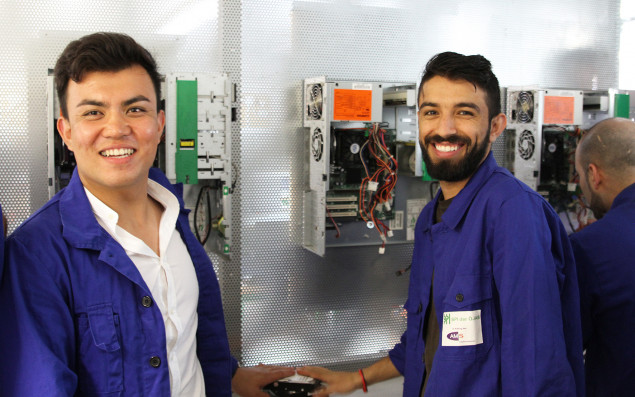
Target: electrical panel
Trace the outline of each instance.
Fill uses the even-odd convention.
[[[583,96],[583,108],[584,120],[582,126],[585,130],[588,129],[598,122],[608,118],[615,117],[630,118],[630,93],[627,91],[623,91],[615,89],[609,89],[607,90],[602,90],[584,91]]]
[[[549,200],[554,207],[565,205],[570,201],[570,196],[576,191],[574,156],[580,133],[580,127],[583,121],[583,91],[572,90],[514,87],[508,87],[507,92],[507,117],[508,121],[506,134],[507,153],[512,157],[506,163],[515,176]]]
[[[414,220],[425,204],[423,189],[420,148],[418,142],[416,103],[416,85],[412,83],[349,81],[329,81],[324,77],[306,78],[303,84],[303,123],[307,130],[308,185],[304,195],[303,247],[319,255],[324,255],[327,247],[363,245],[380,245],[379,253],[383,253],[387,244],[412,241],[413,237]]]
[[[171,73],[164,77],[162,88],[165,97],[160,105],[164,109],[166,116],[165,134],[159,145],[153,166],[162,169],[171,182],[184,182],[186,195],[191,191],[197,197],[191,221],[192,228],[200,242],[204,245],[210,237],[212,251],[229,256],[231,249],[231,196],[235,178],[231,161],[231,140],[232,104],[235,100],[234,87],[227,75],[195,74],[181,74]],[[54,84],[53,73],[50,69],[47,84],[48,152],[49,198],[67,185],[76,165],[73,154],[65,145],[56,128],[59,106]]]
[[[229,254],[231,247],[231,199],[235,178],[231,157],[231,138],[232,104],[235,100],[234,87],[227,74],[187,74],[169,73],[165,79],[166,92],[165,110],[166,114],[165,159],[165,172],[169,179],[189,185],[196,185],[200,188],[194,213],[193,228],[199,240],[203,243],[207,240],[207,236],[212,236],[214,241],[214,250],[224,254]]]

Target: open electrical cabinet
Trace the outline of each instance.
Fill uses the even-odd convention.
[[[414,221],[425,204],[424,184],[421,179],[421,155],[418,139],[416,104],[416,83],[349,81],[331,81],[323,77],[304,79],[303,122],[308,134],[307,161],[307,184],[304,197],[303,247],[319,255],[324,255],[326,247],[365,245],[378,245],[380,254],[384,252],[387,244],[411,242],[414,238]]]

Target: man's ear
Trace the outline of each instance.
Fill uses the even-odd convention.
[[[592,190],[597,191],[605,182],[604,174],[601,169],[597,167],[594,163],[589,163],[587,170],[588,180],[589,186]]]
[[[163,137],[166,119],[165,118],[165,112],[162,110],[160,110],[157,115],[158,131],[158,139],[157,143],[158,145],[161,141]]]
[[[57,121],[57,128],[60,136],[68,148],[72,151],[71,131],[70,124],[63,116],[60,116]]]
[[[507,122],[506,116],[504,113],[500,113],[494,117],[491,121],[490,126],[490,142],[493,143],[502,133],[505,130]]]

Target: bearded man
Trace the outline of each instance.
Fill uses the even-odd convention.
[[[597,123],[583,137],[577,147],[575,161],[581,188],[597,221],[571,236],[579,280],[583,337],[583,345],[586,350],[585,369],[587,395],[595,397],[603,396],[630,395],[635,389],[635,342],[623,336],[625,330],[635,327],[635,233],[635,122],[624,118],[611,118]]]
[[[419,138],[428,172],[440,182],[440,192],[423,210],[417,222],[408,296],[405,306],[408,314],[407,328],[398,344],[381,360],[356,372],[335,372],[317,367],[304,367],[297,372],[325,381],[329,385],[314,396],[349,392],[400,375],[404,376],[403,396],[584,396],[584,382],[578,287],[572,251],[563,225],[550,205],[539,195],[498,165],[490,151],[492,144],[505,129],[506,117],[501,111],[499,85],[488,60],[479,55],[467,56],[446,51],[435,56],[428,62],[420,85],[418,110]]]

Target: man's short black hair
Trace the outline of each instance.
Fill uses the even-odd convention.
[[[420,84],[419,93],[419,97],[421,96],[424,83],[434,77],[438,76],[453,80],[464,80],[485,91],[490,121],[501,112],[500,87],[497,79],[493,72],[491,63],[484,57],[480,55],[471,55],[467,56],[453,52],[444,52],[436,55],[429,60],[427,64]]]
[[[136,65],[143,67],[149,75],[153,83],[156,92],[157,106],[159,106],[161,95],[160,91],[161,77],[157,70],[156,62],[150,53],[129,36],[121,33],[99,32],[82,37],[68,44],[58,59],[54,71],[55,82],[60,103],[61,112],[64,117],[68,117],[67,106],[67,92],[68,84],[71,79],[77,83],[81,82],[86,73],[95,72],[117,72]]]

